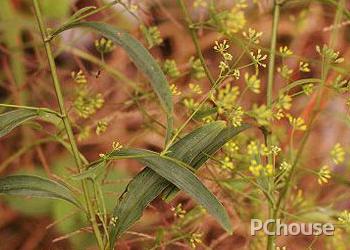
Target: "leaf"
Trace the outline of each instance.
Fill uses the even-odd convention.
[[[4,136],[10,132],[16,127],[28,120],[36,118],[38,116],[38,112],[36,110],[18,109],[17,110],[11,111],[1,114],[0,115],[0,137]]]
[[[130,217],[122,221],[117,221],[116,227],[114,232],[111,232],[111,239],[118,237],[130,226],[141,217],[143,211],[152,200],[153,200],[166,188],[165,193],[171,193],[173,197],[179,189],[169,182],[164,182],[164,178],[160,176],[151,169],[149,168],[144,168],[141,172],[132,179],[127,188],[127,189],[119,199],[119,201],[115,209],[114,216],[121,218]],[[189,164],[193,168],[198,168],[208,159],[209,155],[214,153],[224,144],[237,134],[248,128],[247,124],[239,128],[224,128],[223,123],[219,122],[213,122],[196,129],[170,147],[170,151],[169,155],[182,161]],[[213,144],[214,140],[217,143]]]
[[[73,193],[65,186],[57,182],[44,178],[38,176],[30,175],[15,175],[11,176],[0,178],[0,194],[15,195],[29,196],[46,198],[59,199],[64,200],[71,203],[80,208],[82,207],[79,202],[75,197]]]
[[[210,214],[214,216],[227,232],[232,233],[232,229],[229,218],[225,209],[222,205],[216,198],[203,184],[194,174],[191,170],[188,169],[184,163],[167,156],[162,156],[157,153],[151,151],[139,149],[121,149],[121,150],[113,152],[107,156],[111,159],[116,158],[118,159],[127,157],[128,158],[132,157],[150,168],[159,175],[187,193],[195,200],[207,210]],[[113,239],[118,234],[116,226],[111,229],[110,238]],[[130,218],[129,216],[125,217],[118,217],[118,224],[125,225],[124,221]],[[158,191],[160,187],[154,187],[154,191]],[[134,210],[128,212],[134,213],[136,211]],[[146,176],[149,177],[143,179],[148,180],[150,176]],[[147,186],[144,186],[139,192]],[[131,215],[129,213],[125,215]],[[121,228],[125,230],[127,228]]]
[[[36,110],[34,109],[29,109],[19,108],[12,111],[10,111],[0,114],[0,137],[2,137],[9,133],[15,128],[27,121],[32,119],[39,118],[45,121],[52,123],[58,127],[58,128],[62,127],[63,124],[61,118],[48,109],[37,108]]]
[[[216,153],[221,147],[235,136],[241,132],[249,128],[249,125],[242,125],[242,126],[235,128],[236,127],[231,127],[225,128],[212,140],[208,143],[206,145],[201,152],[197,154],[195,158],[190,161],[189,164],[192,168],[197,169],[198,169],[208,160],[210,156]],[[164,197],[166,201],[170,202],[174,196],[175,198],[175,196],[179,190],[179,189],[175,187],[176,186],[170,184],[164,192],[163,198]]]
[[[166,143],[172,135],[173,125],[173,107],[171,91],[164,74],[160,67],[146,48],[136,39],[127,32],[123,30],[104,23],[94,22],[73,22],[57,30],[52,36],[54,36],[65,30],[77,27],[86,27],[91,28],[98,32],[105,37],[117,44],[123,48],[140,71],[142,71],[149,79],[153,89],[157,95],[162,107],[166,113],[167,117],[167,130]]]
[[[136,221],[141,217],[143,211],[151,201],[161,194],[164,189],[169,186],[173,187],[173,185],[155,172],[149,168],[145,168],[132,179],[128,185],[127,189],[119,199],[119,201],[115,209],[114,216],[120,218],[124,218],[123,221],[117,221],[115,233],[113,239],[119,236]],[[169,148],[170,153],[167,155],[179,159],[185,163],[189,163],[193,157],[200,153],[224,128],[224,122],[214,122],[196,129],[178,141]]]
[[[67,23],[73,21],[78,18],[82,16],[83,14],[87,14],[86,13],[96,9],[98,7],[94,6],[86,6],[88,7],[84,7],[76,11],[67,21]]]

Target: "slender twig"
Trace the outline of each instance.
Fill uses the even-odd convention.
[[[33,2],[35,13],[46,52],[49,65],[58,103],[60,111],[65,128],[72,150],[77,168],[80,173],[83,169],[83,167],[76,141],[75,140],[71,125],[65,109],[63,96],[60,83],[58,77],[56,66],[53,55],[50,43],[46,41],[47,34],[46,29],[44,25],[43,18],[40,9],[38,0],[33,0]],[[87,184],[84,179],[82,182],[82,187],[87,208],[89,214],[88,216],[92,226],[98,245],[100,249],[104,249],[103,240],[97,224],[91,201],[90,200],[88,192]]]
[[[275,73],[275,66],[276,48],[277,36],[279,19],[280,15],[280,1],[276,0],[274,2],[273,20],[272,25],[272,30],[270,46],[269,64],[268,71],[267,96],[266,102],[268,107],[271,108],[272,102],[273,87],[274,83]],[[267,249],[272,250],[274,246],[275,236],[271,235],[268,235],[267,242]],[[270,132],[266,134],[266,139],[267,147],[271,147],[271,134]],[[273,215],[273,208],[270,203],[269,208],[269,217],[271,218]],[[272,157],[268,156],[268,161],[270,165],[272,162]],[[270,224],[273,230],[275,226],[274,224]],[[272,181],[273,184],[273,178]]]

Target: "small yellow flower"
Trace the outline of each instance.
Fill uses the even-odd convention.
[[[294,53],[286,46],[281,46],[279,49],[279,51],[282,55],[282,57],[287,57],[292,55]]]
[[[252,141],[248,144],[247,149],[247,153],[250,155],[258,155],[259,151],[258,146],[256,142],[257,141]]]
[[[101,39],[97,40],[96,39],[94,44],[97,51],[103,54],[110,53],[114,48],[115,47],[112,41],[103,37]]]
[[[176,207],[172,207],[171,210],[172,211],[174,212],[174,216],[179,218],[181,219],[182,217],[183,219],[186,213],[186,211],[182,208],[182,204],[180,202]]]
[[[243,29],[246,23],[246,19],[243,11],[239,7],[241,6],[236,6],[232,8],[230,12],[229,12],[223,17],[221,21],[221,25],[225,28],[225,32],[230,35],[234,34],[238,32]]]
[[[248,113],[253,117],[254,117],[259,124],[259,125],[264,126],[269,126],[270,122],[273,118],[273,115],[272,110],[265,105],[258,106],[255,104],[253,104],[253,106],[250,112]]]
[[[297,130],[304,131],[308,128],[307,127],[303,118],[299,117],[297,118],[293,117],[290,115],[286,116],[288,117],[289,122],[294,129]]]
[[[155,46],[160,45],[163,41],[159,30],[157,26],[153,26],[147,27],[145,25],[141,25],[140,28],[140,29],[143,34],[143,35],[147,41],[149,49]]]
[[[240,93],[239,88],[238,86],[231,87],[233,86],[230,84],[226,84],[224,88],[220,88],[214,101],[218,107],[218,111],[221,115],[224,111],[229,111],[233,109],[238,96],[239,96]]]
[[[195,109],[199,106],[199,103],[195,102],[196,101],[192,98],[186,98],[186,100],[185,98],[183,102],[185,106],[185,107],[191,111]]]
[[[76,83],[81,84],[82,84],[82,85],[87,83],[87,81],[86,77],[83,72],[84,71],[80,70],[77,72],[73,71],[71,74],[71,76]]]
[[[276,156],[276,154],[277,156],[280,151],[281,153],[281,148],[275,145],[273,145],[272,144],[271,149],[272,154]]]
[[[281,78],[288,79],[289,79],[293,72],[294,71],[287,66],[288,65],[283,65],[282,67],[278,67],[277,70],[278,73],[281,73],[279,74],[283,77]]]
[[[341,211],[340,217],[339,215],[338,220],[341,224],[345,225],[350,224],[350,212],[346,210],[345,209],[342,213]]]
[[[263,170],[263,166],[261,164],[257,164],[257,163],[254,159],[252,162],[251,160],[251,165],[249,166],[249,170],[255,177],[259,177],[261,174],[261,170]]]
[[[227,156],[226,156],[223,161],[221,165],[222,168],[225,169],[232,170],[234,169],[234,165],[231,158]]]
[[[171,84],[170,87],[171,92],[173,96],[177,96],[181,95],[182,92],[178,90],[177,86],[175,84]]]
[[[303,90],[305,94],[306,95],[308,96],[312,94],[313,93],[314,85],[315,84],[310,83],[308,84],[306,84],[302,86]]]
[[[215,41],[215,43],[214,50],[219,53],[222,54],[226,52],[228,50],[230,46],[227,44],[227,40],[223,40],[223,42],[221,42]]]
[[[282,171],[289,171],[292,167],[292,165],[285,161],[283,161],[280,165],[279,169]]]
[[[285,110],[289,110],[291,108],[292,104],[291,105],[292,100],[292,97],[288,95],[281,95],[278,100],[277,107],[280,108],[281,108]]]
[[[331,155],[332,159],[335,164],[339,164],[343,162],[344,162],[345,158],[345,151],[343,147],[342,147],[340,143],[336,143],[332,149],[331,151]]]
[[[117,151],[123,148],[123,145],[116,141],[113,141],[112,146],[113,150],[116,151]]]
[[[189,86],[189,87],[193,93],[198,94],[202,94],[202,90],[200,86],[197,84],[190,83]]]
[[[277,120],[281,120],[285,115],[283,109],[280,108],[276,110],[278,111],[273,114],[273,115]]]
[[[250,75],[247,72],[244,76],[246,85],[250,91],[251,90],[254,93],[259,94],[260,92],[260,79],[257,78],[257,75],[248,76]]]
[[[262,32],[257,32],[255,29],[249,28],[247,34],[245,31],[242,33],[245,38],[250,42],[255,44],[259,44],[261,35],[262,35]]]
[[[180,76],[180,71],[179,71],[176,63],[175,60],[170,59],[166,59],[163,65],[163,70],[165,74],[173,78]]]
[[[240,106],[236,107],[235,107],[232,112],[232,116],[231,120],[233,127],[238,127],[242,125],[243,118],[244,112],[242,107]]]
[[[264,68],[266,67],[266,64],[262,62],[265,61],[267,59],[267,55],[262,55],[261,53],[261,49],[258,49],[256,56],[253,52],[250,52],[251,55],[254,60],[255,64],[258,66],[260,66]]]
[[[224,61],[220,61],[219,65],[220,73],[221,71],[220,75],[221,74],[228,69],[229,69],[229,65],[225,62]]]
[[[202,243],[201,237],[202,239],[202,234],[200,233],[194,233],[191,235],[190,242],[192,248],[196,248],[197,245]]]
[[[324,183],[328,183],[328,182],[331,177],[331,171],[329,166],[328,165],[324,165],[320,170],[318,173],[318,182],[321,186]]]
[[[267,177],[268,176],[272,176],[274,172],[273,166],[271,164],[267,164],[265,167],[264,171]]]
[[[224,146],[224,150],[227,154],[231,155],[237,153],[239,149],[238,145],[233,141],[231,141],[227,142]]]
[[[103,133],[107,130],[108,126],[108,122],[103,120],[102,121],[98,121],[96,128],[96,134],[99,135]]]
[[[270,154],[271,152],[268,147],[264,144],[261,144],[260,147],[260,154],[264,156],[266,156]]]
[[[299,63],[299,70],[302,72],[309,72],[311,71],[309,67],[309,63],[301,61]]]

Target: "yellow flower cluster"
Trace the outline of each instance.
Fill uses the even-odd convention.
[[[318,183],[321,185],[325,183],[329,183],[328,182],[331,177],[331,171],[329,166],[328,165],[324,165],[320,170],[318,173]]]
[[[254,160],[252,160],[250,166],[249,165],[249,170],[255,177],[259,177],[263,175],[268,176],[272,176],[274,172],[273,166],[270,164],[268,164],[264,166],[262,164],[258,163]]]
[[[172,211],[174,212],[174,216],[179,218],[181,219],[182,217],[183,219],[186,213],[186,211],[182,208],[182,204],[180,202],[176,207],[172,207],[171,210]]]
[[[171,84],[170,87],[171,92],[173,96],[177,96],[181,95],[182,92],[178,90],[177,86],[175,84]]]
[[[197,245],[201,243],[202,243],[201,237],[202,239],[202,234],[200,233],[194,233],[191,235],[190,242],[192,248],[196,248]]]
[[[236,100],[240,93],[238,85],[233,87],[231,84],[226,84],[225,87],[218,90],[216,98],[213,100],[216,104],[218,108],[218,113],[221,114],[225,112],[226,111],[231,111],[234,107]]]
[[[221,166],[223,169],[232,170],[235,168],[231,158],[227,156],[223,159]]]
[[[331,155],[332,159],[335,164],[339,164],[343,162],[344,162],[345,158],[345,151],[343,147],[342,147],[340,143],[336,143],[332,149],[331,151]]]
[[[257,78],[257,75],[248,76],[250,75],[247,72],[244,76],[245,81],[247,88],[253,92],[254,93],[259,94],[260,92],[260,79]]]
[[[291,115],[288,114],[287,116],[290,124],[295,130],[305,131],[307,129],[307,125],[305,123],[304,119],[300,117],[296,118],[291,116]]]

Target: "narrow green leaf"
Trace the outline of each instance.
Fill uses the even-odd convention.
[[[187,193],[202,206],[212,215],[213,215],[227,232],[232,233],[231,223],[226,211],[220,202],[216,198],[203,184],[194,174],[192,171],[187,168],[186,164],[168,156],[162,156],[157,153],[151,151],[139,149],[121,149],[121,150],[113,152],[107,156],[111,159],[120,159],[126,157],[130,158],[131,157],[137,160],[153,170],[155,172]],[[119,232],[115,233],[116,228],[112,227],[111,239]],[[119,220],[126,220],[122,217],[118,217]]]
[[[47,198],[58,199],[64,200],[71,203],[80,208],[82,207],[71,191],[65,186],[57,182],[44,178],[38,176],[28,175],[14,175],[0,178],[0,194],[15,195],[27,196]]]
[[[250,125],[243,125],[237,128],[233,127],[229,127],[222,130],[221,131],[215,138],[208,143],[206,145],[201,152],[197,154],[195,158],[190,161],[189,164],[192,168],[197,169],[198,169],[208,160],[210,156],[214,154],[226,143],[238,134],[243,131],[250,127],[248,126]],[[167,202],[171,201],[175,196],[179,190],[179,189],[174,186],[171,183],[163,193],[163,197]]]
[[[164,178],[160,176],[150,168],[144,168],[141,172],[132,179],[126,190],[120,198],[114,212],[114,217],[123,218],[122,220],[118,220],[114,228],[113,226],[110,234],[113,241],[123,233],[128,228],[141,217],[143,211],[151,201],[155,199],[162,191],[166,194],[171,193],[173,197],[178,192],[178,188],[171,183],[167,181],[164,182]],[[196,129],[178,141],[169,148],[170,152],[168,155],[189,164],[193,168],[198,168],[208,159],[209,155],[214,153],[223,145],[222,140],[229,140],[241,131],[245,130],[248,126],[245,125],[240,128],[224,128],[224,124],[221,122],[213,122]],[[213,141],[218,141],[212,148]],[[205,149],[208,149],[206,153]]]
[[[26,121],[36,118],[38,116],[38,112],[34,110],[20,109],[15,109],[17,110],[7,112],[2,114],[0,114],[0,137],[1,137],[7,134],[12,131],[12,130]]]
[[[153,89],[157,95],[160,102],[167,115],[167,132],[166,141],[168,141],[172,134],[173,126],[173,107],[171,91],[165,76],[160,67],[146,48],[136,39],[127,32],[107,24],[95,22],[74,22],[68,25],[66,25],[51,36],[56,36],[59,32],[77,27],[86,27],[91,28],[120,46],[124,49],[140,71],[142,71],[149,79]]]
[[[61,128],[63,124],[61,118],[57,116],[54,112],[47,109],[40,108],[34,109],[29,109],[20,108],[10,111],[0,114],[0,138],[11,132],[15,128],[27,121],[33,119],[38,118],[47,122],[53,123],[57,128]]]
[[[84,14],[86,14],[86,13],[96,9],[98,7],[94,6],[86,6],[88,7],[84,7],[76,11],[67,21],[68,22],[66,23],[71,22],[80,17]]]
[[[150,168],[145,168],[131,180],[123,194],[120,198],[114,211],[114,217],[123,218],[118,220],[115,226],[111,231],[111,239],[118,237],[128,228],[141,217],[143,211],[151,201],[161,194],[161,193],[167,186],[174,187],[171,183],[155,172]],[[170,153],[168,155],[184,162],[184,163],[188,163],[198,154],[224,129],[224,122],[213,122],[196,129],[178,141],[169,148]]]

